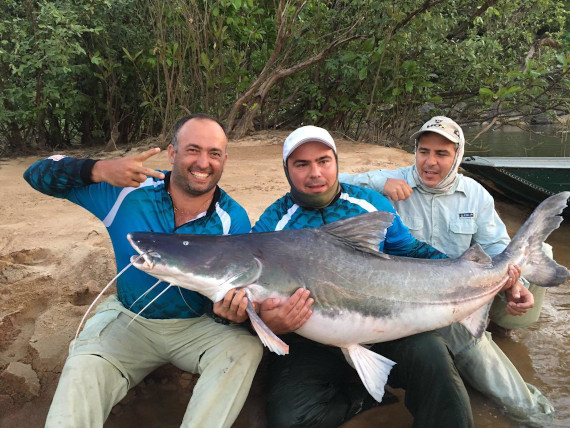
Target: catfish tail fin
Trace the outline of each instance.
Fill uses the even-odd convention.
[[[543,242],[559,226],[563,219],[560,215],[565,207],[570,196],[570,191],[565,191],[544,200],[535,210],[519,230],[504,252],[514,255],[523,254],[523,260],[516,261],[522,267],[522,275],[529,281],[545,287],[560,285],[566,281],[570,273],[567,268],[558,264],[546,255],[543,249]]]

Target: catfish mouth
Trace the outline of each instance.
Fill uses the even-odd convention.
[[[130,257],[130,262],[137,268],[144,271],[148,271],[153,269],[154,265],[153,261],[149,258],[147,254],[142,254],[138,256],[134,255]]]
[[[155,267],[155,263],[153,259],[161,258],[159,254],[151,250],[145,251],[142,250],[133,239],[132,235],[128,233],[127,238],[131,245],[140,255],[134,255],[130,257],[130,262],[136,267],[141,270],[146,271],[151,270]]]

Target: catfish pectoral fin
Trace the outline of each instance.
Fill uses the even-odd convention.
[[[279,355],[284,355],[289,353],[289,346],[273,333],[261,319],[255,311],[249,299],[248,300],[248,304],[246,310],[249,316],[252,326],[258,335],[263,344],[271,351]]]
[[[397,363],[360,345],[354,344],[346,348],[353,366],[357,371],[363,383],[370,394],[376,401],[381,402],[385,391],[385,386],[392,367]]]
[[[458,322],[462,325],[471,333],[471,335],[477,338],[481,338],[487,326],[487,321],[490,308],[492,304],[493,300],[491,299],[488,303],[477,310],[464,319]]]

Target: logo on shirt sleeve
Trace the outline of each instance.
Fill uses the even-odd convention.
[[[472,218],[474,217],[474,213],[459,213],[459,217],[462,218]]]
[[[58,161],[68,156],[64,155],[61,155],[59,154],[57,155],[53,155],[47,158],[48,159],[55,161]]]

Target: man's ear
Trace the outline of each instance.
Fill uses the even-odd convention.
[[[169,144],[167,148],[168,156],[170,164],[172,164],[174,163],[174,159],[176,152],[173,145],[171,144]]]

